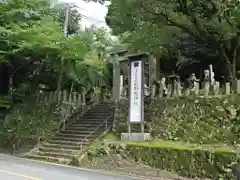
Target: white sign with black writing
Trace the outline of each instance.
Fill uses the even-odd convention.
[[[143,89],[142,82],[142,62],[140,61],[133,61],[135,62],[131,62],[131,72],[130,97],[130,112],[129,119],[130,123],[141,123],[142,119],[142,93]]]

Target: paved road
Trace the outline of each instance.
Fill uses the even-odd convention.
[[[74,168],[65,166],[57,165],[41,162],[19,158],[13,157],[8,155],[4,155],[0,154],[0,179],[3,180],[144,180],[140,178],[128,176],[123,176],[115,174],[102,172],[98,171],[83,169]]]

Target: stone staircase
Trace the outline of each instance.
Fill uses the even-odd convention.
[[[60,130],[55,136],[48,140],[42,143],[36,148],[30,152],[25,154],[24,157],[33,159],[44,160],[52,162],[57,162],[65,164],[69,164],[73,157],[80,154],[84,150],[95,140],[112,127],[114,115],[115,107],[115,103],[111,102],[107,102],[95,105],[81,116],[78,120],[71,122],[67,124],[64,130]]]

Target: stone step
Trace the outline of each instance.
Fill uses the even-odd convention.
[[[60,153],[54,152],[45,152],[39,151],[38,154],[42,156],[47,156],[59,158],[63,158],[66,159],[64,158],[69,159],[73,159],[71,158],[75,155],[69,154]]]
[[[47,144],[51,145],[49,144],[54,145],[61,145],[66,146],[64,145],[69,146],[80,146],[78,145],[82,142],[80,141],[75,142],[77,141],[60,140],[56,139],[51,139],[50,141],[49,139],[45,145]],[[88,145],[90,143],[85,141],[84,140],[84,144]]]
[[[88,111],[93,112],[93,111],[102,110],[102,112],[109,112],[113,110],[114,110],[114,108],[109,106],[97,106],[93,107],[93,108],[88,110]]]
[[[110,114],[114,112],[114,109],[110,108],[112,109],[104,108],[106,107],[102,108],[97,108],[91,109],[84,113],[89,114],[95,113],[93,114],[97,113],[104,114],[109,114],[110,112]]]
[[[75,137],[66,137],[56,136],[51,139],[53,140],[68,141],[75,142],[76,143],[80,143],[83,139],[84,141],[85,137],[81,138]],[[90,140],[88,141],[95,140],[95,138],[89,137],[88,139]]]
[[[94,127],[89,127],[75,126],[67,126],[65,129],[65,131],[77,131],[90,132],[94,131],[96,129],[95,125]],[[102,125],[99,129],[99,131],[105,131],[105,127],[102,127]]]
[[[87,123],[77,124],[74,123],[67,125],[66,129],[67,128],[77,127],[80,128],[93,128],[93,130],[98,127],[98,124],[88,124],[90,123],[86,124]]]
[[[74,122],[70,124],[73,125],[89,125],[96,126],[96,127],[101,124],[105,124],[105,122],[103,120],[99,121],[95,120],[97,121],[88,121],[87,120],[80,122],[75,122],[77,123]]]
[[[96,123],[94,124],[85,123],[81,124],[71,124],[71,127],[70,125],[65,128],[74,127],[87,128],[85,129],[89,128],[94,130],[98,127],[102,127],[102,128],[105,127],[103,124],[100,126],[101,125]]]
[[[88,120],[94,121],[97,120],[104,120],[110,116],[112,114],[102,116],[98,114],[99,115],[95,115],[87,114],[82,116],[81,116],[78,121],[85,120],[83,119]]]
[[[103,126],[107,124],[103,121],[99,122],[93,122],[83,121],[85,122],[77,123],[72,123],[68,125],[70,126],[71,125],[76,127],[81,126],[79,127],[83,126],[90,125],[93,127]]]
[[[95,129],[91,130],[87,130],[86,129],[84,130],[67,129],[64,129],[66,130],[61,130],[60,133],[65,134],[65,133],[70,134],[83,134],[87,135],[93,132],[94,130]],[[104,132],[105,129],[97,129],[94,133],[94,134],[98,134]]]
[[[49,156],[42,155],[36,154],[26,154],[28,155],[24,155],[23,157],[31,159],[45,161],[54,163],[65,164],[69,164],[71,160],[72,159],[66,158],[60,158]]]
[[[60,144],[50,143],[45,143],[41,145],[41,147],[48,148],[52,148],[56,149],[54,148],[58,149],[57,148],[61,149],[74,150],[79,150],[80,149],[80,145],[77,144],[73,145],[69,145],[58,143]],[[89,144],[85,144],[83,145],[87,145]]]
[[[77,150],[72,150],[60,148],[49,148],[40,146],[39,149],[40,152],[53,153],[67,154],[72,155],[76,154],[80,149],[80,148]]]
[[[108,118],[98,118],[100,119],[96,118],[89,118],[91,119],[87,118],[83,117],[85,118],[80,119],[71,123],[76,124],[80,124],[88,122],[90,123],[94,123],[98,122],[99,123],[103,122]]]
[[[67,133],[58,133],[57,132],[56,137],[62,137],[66,138],[64,137],[69,138],[67,137],[72,138],[74,138],[83,139],[88,136],[90,135],[91,138],[97,138],[101,133],[102,132],[98,133],[96,133],[90,134],[92,133],[84,134],[75,134],[69,133],[65,132]]]

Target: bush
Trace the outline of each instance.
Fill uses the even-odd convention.
[[[151,133],[154,138],[158,138],[166,140],[189,142],[199,144],[203,144],[220,143],[232,145],[240,143],[240,95],[231,95],[229,96],[225,96],[221,98],[218,97],[214,98],[202,98],[198,97],[174,99],[164,99],[155,101],[145,106],[145,112],[148,112],[148,116],[145,120],[146,131]],[[117,112],[117,117],[118,123],[116,129],[117,133],[127,132],[128,102],[122,101],[118,105],[119,109]]]
[[[34,144],[37,142],[39,137],[46,137],[53,134],[53,130],[57,127],[59,119],[58,120],[53,112],[56,111],[56,104],[41,103],[35,104],[37,103],[23,103],[25,104],[20,104],[14,107],[7,116],[4,122],[1,122],[0,127],[0,147],[3,148],[13,148],[13,147],[17,149],[25,145]]]
[[[224,147],[217,147],[205,145],[200,146],[193,144],[185,144],[173,142],[165,141],[154,143],[131,143],[127,145],[126,151],[137,161],[142,162],[156,168],[169,170],[177,172],[179,175],[191,177],[204,177],[213,179],[236,180],[234,173],[235,166],[233,165],[238,163],[240,159],[238,152],[230,148]]]

